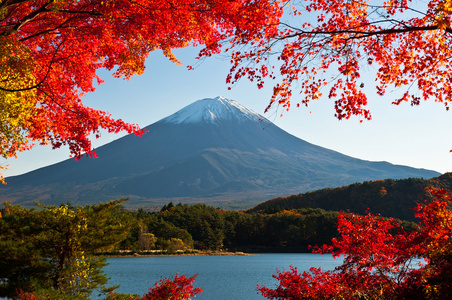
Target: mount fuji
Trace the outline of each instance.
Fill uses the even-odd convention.
[[[130,135],[124,137],[96,149],[99,159],[84,158],[78,161],[71,159],[21,175],[7,178],[8,185],[0,187],[0,202],[7,201],[23,205],[30,205],[36,200],[46,204],[57,204],[69,202],[73,205],[95,203],[126,197],[131,200],[126,205],[147,208],[156,208],[169,201],[189,203],[201,202],[228,208],[247,208],[274,197],[290,195],[327,187],[335,187],[363,181],[391,178],[396,179],[411,177],[431,178],[440,174],[434,171],[390,164],[386,162],[374,162],[357,159],[311,144],[284,131],[260,115],[231,100],[218,97],[197,101],[173,114],[147,127],[148,132],[141,137]]]

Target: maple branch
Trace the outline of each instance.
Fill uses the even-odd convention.
[[[45,31],[38,32],[29,36],[20,39],[18,40],[22,42],[27,40],[44,34],[49,33],[56,31],[56,30],[64,27],[64,25],[73,20],[77,18],[78,17],[73,17],[66,19],[66,20],[57,26],[53,28],[44,30]]]
[[[354,37],[350,37],[349,39],[356,39],[377,35],[381,35],[397,33],[402,33],[418,31],[427,31],[438,30],[440,26],[436,25],[433,25],[429,26],[419,26],[409,27],[398,29],[387,29],[379,31],[371,32],[360,31],[352,30],[347,30],[337,32],[339,33],[343,33],[362,34],[362,35]],[[444,29],[449,33],[452,33],[452,29],[448,27]]]
[[[0,10],[6,11],[4,10],[9,7],[18,4],[26,3],[27,2],[32,0],[26,0],[24,1],[17,1],[17,3],[14,3],[10,5],[8,5],[8,1],[3,2],[1,6],[0,5]],[[3,18],[0,20],[2,21],[7,20],[16,10],[21,5],[18,5],[12,9],[10,9],[6,15],[3,15]],[[2,28],[6,28],[12,26],[9,24],[5,25],[0,26]]]
[[[372,5],[368,4],[368,8],[369,7],[377,9],[385,9],[389,8],[400,9],[405,9],[419,14],[425,16],[435,19],[434,17],[416,9],[406,6],[396,6],[392,5],[390,6],[386,6]],[[360,2],[354,1],[351,2],[359,3]]]
[[[17,32],[20,28],[40,15],[49,12],[53,11],[58,12],[64,14],[98,16],[102,16],[102,13],[94,10],[83,10],[83,7],[79,10],[62,10],[64,9],[56,10],[52,10],[47,7],[54,2],[54,0],[50,0],[38,9],[26,16],[21,20],[14,24],[10,24],[2,26],[1,27],[5,28],[13,26],[12,28],[1,33],[1,35],[8,35],[13,32]],[[20,41],[24,41],[31,38],[54,31],[58,29],[63,27],[68,22],[75,19],[77,17],[71,17],[63,22],[59,25],[51,29],[44,30],[24,38],[20,39]],[[25,3],[31,0],[17,0],[4,7],[8,7],[14,5]],[[4,19],[8,18],[14,10],[13,8]],[[0,9],[2,8],[0,5]]]
[[[54,1],[52,0],[51,0],[47,2],[37,10],[24,17],[22,20],[18,21],[14,27],[10,30],[8,31],[16,32],[24,25],[35,18],[41,14],[45,12],[49,12],[50,10],[46,8]]]
[[[399,33],[403,33],[419,31],[430,31],[439,29],[439,25],[421,26],[414,26],[402,28],[397,28],[385,29],[377,31],[362,31],[354,29],[350,29],[329,31],[307,31],[299,29],[284,23],[279,23],[297,32],[279,37],[278,39],[283,40],[289,38],[297,37],[301,35],[329,35],[331,36],[339,34],[353,34],[356,36],[350,36],[345,40],[355,39],[359,39],[377,35],[383,35]],[[452,29],[448,27],[444,30],[449,33],[452,33]],[[378,21],[381,22],[387,22],[385,21]]]
[[[70,14],[77,14],[77,15],[81,14],[86,15],[99,16],[103,16],[103,14],[102,13],[95,10],[84,11],[84,10],[75,11],[69,10],[58,10],[57,12],[65,13]]]
[[[181,5],[176,6],[173,2],[168,2],[168,3],[170,7],[168,8],[152,8],[148,6],[145,6],[142,4],[132,0],[129,0],[132,4],[144,10],[151,11],[168,11],[181,10],[199,12],[207,12],[211,10],[211,8],[205,8],[201,9],[199,5],[189,4],[185,4],[183,8],[182,9]],[[187,7],[189,8],[184,8]]]
[[[1,2],[0,6],[0,10],[14,5],[21,4],[28,2],[30,2],[33,0],[14,0],[10,1],[5,1]]]
[[[58,106],[65,111],[68,111],[76,115],[80,115],[79,113],[72,109],[66,107],[60,103],[56,100],[54,98],[51,94],[48,93],[44,90],[38,87],[37,86],[37,90],[44,94],[45,95],[54,103]]]
[[[43,79],[38,83],[32,86],[26,88],[16,89],[10,89],[4,88],[0,86],[0,90],[8,92],[15,92],[26,91],[34,89],[36,89],[44,83],[50,73],[52,66],[52,65],[55,61],[55,58],[60,48],[63,44],[65,41],[65,39],[63,39],[57,47],[54,52],[46,73]]]

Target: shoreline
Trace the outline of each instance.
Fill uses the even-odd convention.
[[[170,253],[166,252],[135,252],[131,253],[127,252],[117,253],[118,252],[108,253],[103,253],[95,254],[95,256],[114,257],[148,257],[171,256],[251,256],[255,254],[246,253],[239,251],[238,252],[222,251],[204,251],[196,250],[192,252],[174,252]]]

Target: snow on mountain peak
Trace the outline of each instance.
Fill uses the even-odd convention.
[[[162,120],[166,122],[178,124],[182,124],[206,122],[214,124],[221,120],[234,120],[241,122],[248,120],[259,122],[263,120],[263,117],[233,100],[227,99],[223,97],[218,97],[214,98],[208,98],[196,101]]]

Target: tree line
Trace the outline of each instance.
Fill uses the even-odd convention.
[[[170,251],[194,249],[205,250],[215,250],[226,249],[230,251],[261,252],[309,252],[309,245],[328,243],[336,233],[335,224],[337,220],[337,212],[308,208],[281,211],[274,213],[249,213],[242,211],[228,211],[201,204],[190,205],[184,204],[175,205],[171,202],[162,208],[160,212],[147,212],[141,209],[136,212],[127,212],[134,219],[135,224],[128,237],[120,243],[120,248],[137,251],[153,249]]]
[[[452,173],[446,173],[440,176],[428,179],[416,178],[399,179],[397,180],[392,179],[368,181],[335,188],[327,188],[301,194],[275,198],[260,204],[249,210],[252,212],[273,212],[311,207],[326,209],[336,211],[350,211],[359,214],[364,214],[368,212],[375,214],[379,214],[385,217],[391,217],[403,220],[418,222],[413,213],[413,209],[419,203],[427,199],[431,198],[430,188],[452,190]]]

